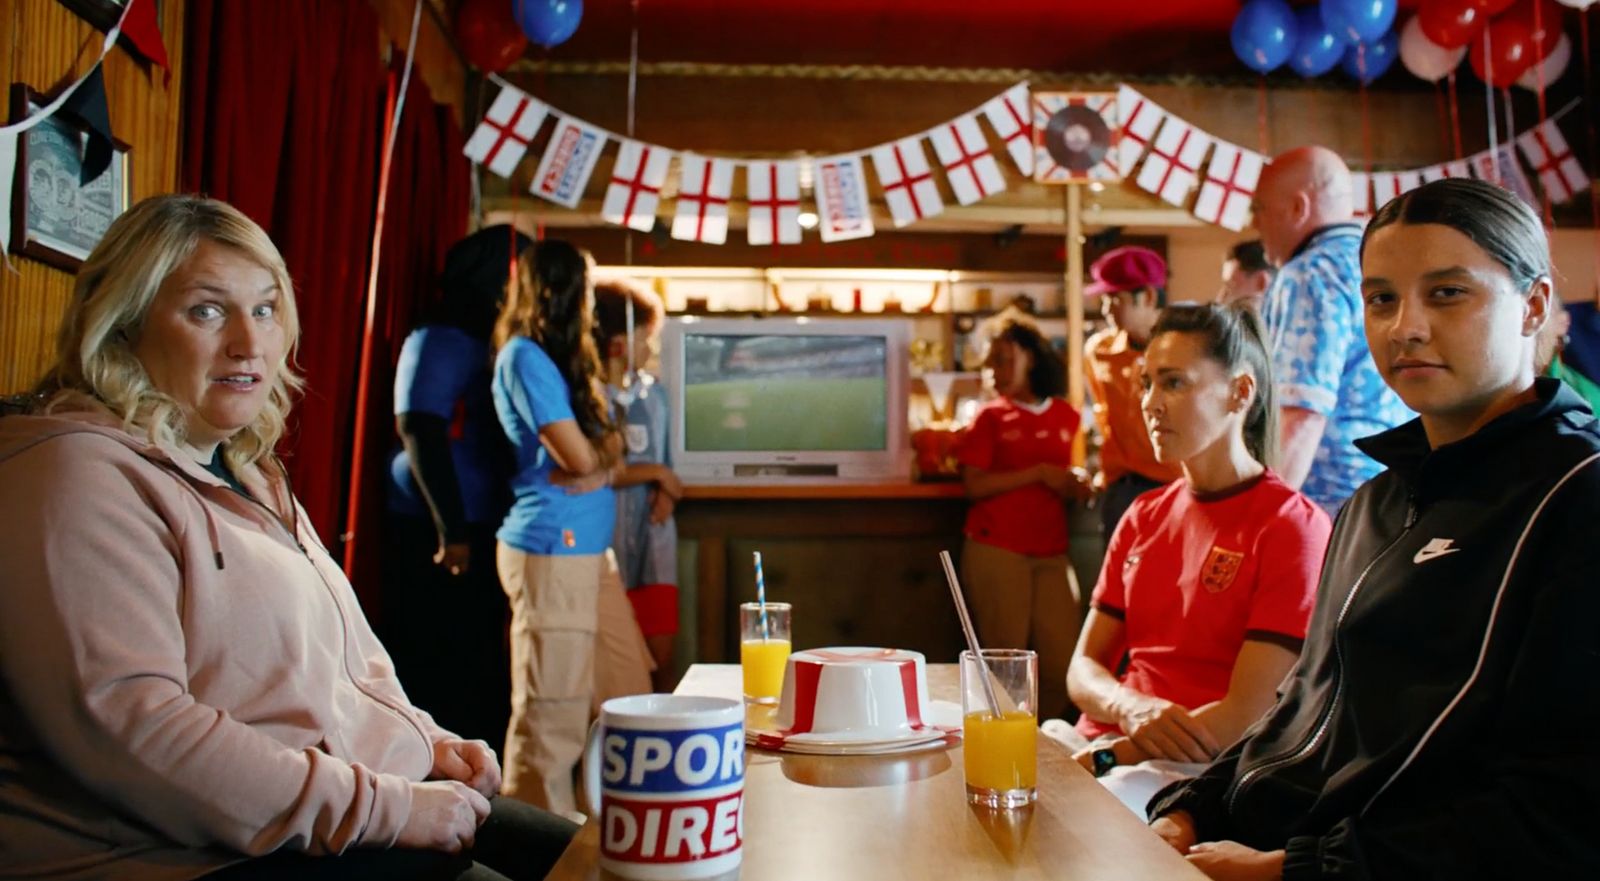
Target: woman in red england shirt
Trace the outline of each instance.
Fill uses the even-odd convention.
[[[980,638],[987,648],[1031,648],[1039,654],[1039,714],[1060,716],[1069,708],[1064,682],[1068,661],[1081,624],[1080,599],[1069,576],[1066,500],[1087,497],[1091,492],[1085,475],[1071,466],[1072,441],[1081,423],[1080,413],[1060,397],[1065,385],[1065,364],[1033,322],[1020,313],[1002,315],[984,364],[999,397],[982,408],[956,448],[968,494],[974,501],[966,520],[961,570]]]
[[[1322,509],[1284,483],[1270,468],[1277,446],[1273,384],[1259,321],[1248,307],[1185,305],[1166,308],[1154,329],[1146,357],[1142,408],[1158,461],[1181,463],[1184,478],[1137,498],[1112,536],[1083,632],[1067,675],[1067,686],[1082,714],[1074,730],[1059,722],[1046,723],[1046,731],[1078,748],[1077,758],[1142,817],[1144,804],[1163,784],[1192,775],[1271,707],[1276,687],[1296,661],[1306,630],[1331,523]],[[1128,665],[1120,677],[1114,673],[1125,657]]]

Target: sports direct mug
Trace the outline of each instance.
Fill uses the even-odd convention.
[[[591,730],[583,762],[583,782],[590,809],[600,811],[600,866],[616,875],[643,881],[674,881],[718,875],[738,867],[741,858],[744,767],[743,702],[711,697],[650,694],[606,700]]]

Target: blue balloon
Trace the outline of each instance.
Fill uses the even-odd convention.
[[[1394,32],[1389,32],[1376,41],[1369,43],[1358,43],[1347,48],[1342,59],[1342,68],[1348,75],[1367,85],[1384,74],[1393,64],[1399,54],[1399,38]],[[1360,57],[1360,49],[1365,48],[1364,57]]]
[[[1280,66],[1289,59],[1296,43],[1296,24],[1293,12],[1284,0],[1249,0],[1237,15],[1231,30],[1231,42],[1235,54],[1251,69],[1264,74]]]
[[[1322,18],[1328,30],[1350,43],[1361,42],[1374,43],[1391,30],[1397,14],[1397,0],[1321,0],[1320,6]]]
[[[1338,64],[1346,49],[1346,41],[1341,37],[1329,31],[1322,19],[1320,10],[1316,7],[1303,7],[1297,13],[1297,27],[1298,37],[1288,62],[1291,68],[1304,77],[1311,78],[1325,74]]]
[[[583,11],[583,0],[513,0],[513,15],[519,27],[532,42],[547,48],[553,47],[569,39],[577,30]]]

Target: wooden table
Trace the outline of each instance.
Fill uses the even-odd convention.
[[[746,762],[743,862],[740,871],[723,877],[753,881],[941,881],[945,879],[1091,879],[1095,881],[1199,881],[1203,877],[1106,791],[1055,740],[1039,737],[1039,800],[1032,808],[1002,813],[969,806],[965,799],[961,747],[888,757],[800,756],[749,749]],[[597,868],[599,823],[591,818],[548,878],[563,881],[612,877]],[[738,665],[693,665],[675,693],[737,697],[742,689]],[[956,665],[936,664],[928,667],[930,698],[959,701]],[[751,713],[771,713],[767,708],[752,708]]]

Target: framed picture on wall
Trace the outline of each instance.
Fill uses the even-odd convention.
[[[59,113],[25,132],[18,140],[12,204],[12,251],[69,271],[75,271],[100,240],[112,222],[129,205],[129,146],[114,139],[113,159],[104,173],[86,185],[81,183],[82,163],[87,137],[84,126]],[[51,99],[20,83],[12,89],[11,120],[16,121],[40,110]]]

